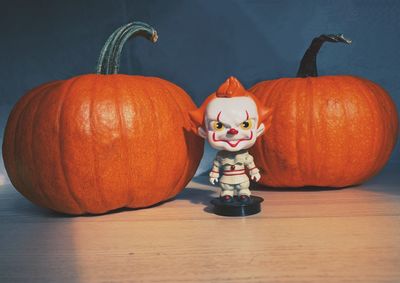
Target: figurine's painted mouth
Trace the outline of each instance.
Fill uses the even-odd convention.
[[[214,132],[212,137],[214,142],[224,142],[228,143],[231,147],[235,147],[242,141],[247,141],[252,139],[253,137],[253,131],[251,131],[251,134],[249,138],[236,140],[220,140],[216,139],[215,134],[215,132]]]

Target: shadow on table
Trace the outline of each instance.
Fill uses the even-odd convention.
[[[50,218],[63,218],[67,219],[77,217],[73,216],[56,212],[46,208],[40,207],[34,204],[28,200],[18,193],[13,193],[12,197],[8,203],[6,208],[8,212],[9,211],[13,212],[14,216],[30,217],[33,220],[37,219]],[[0,187],[1,190],[16,190],[10,185]]]
[[[201,175],[193,178],[192,182],[202,185],[207,185],[203,188],[196,188],[190,185],[178,195],[174,198],[177,200],[187,200],[194,204],[201,204],[205,206],[203,210],[209,213],[213,213],[213,208],[210,202],[212,199],[218,196],[218,187],[213,187],[208,181],[208,177],[205,175]]]
[[[379,173],[371,179],[364,184],[360,185],[360,189],[367,190],[373,192],[379,193],[383,193],[400,196],[400,164],[393,163],[395,164],[389,164]]]

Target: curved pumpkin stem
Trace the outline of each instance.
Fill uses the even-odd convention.
[[[127,23],[129,24],[120,27],[111,34],[105,43],[100,53],[97,66],[96,69],[97,74],[109,74],[110,72],[109,68],[112,51],[113,48],[110,47],[111,43],[114,42],[116,37],[120,35],[122,31],[132,25],[132,23]]]
[[[149,25],[145,23],[139,22],[132,22],[121,27],[114,31],[111,35],[107,40],[102,49],[98,60],[97,69],[97,74],[117,74],[119,69],[121,53],[124,45],[129,38],[133,36],[142,36],[153,42],[156,42],[158,37],[155,29]]]
[[[314,77],[318,76],[317,70],[316,59],[318,53],[320,49],[324,42],[331,42],[335,43],[339,42],[349,44],[351,44],[351,40],[347,39],[341,34],[336,35],[332,34],[327,35],[323,34],[313,39],[311,44],[305,53],[301,61],[299,69],[297,73],[297,77],[303,77],[301,78],[310,77]]]

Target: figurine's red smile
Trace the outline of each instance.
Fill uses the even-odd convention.
[[[253,131],[251,131],[251,134],[249,138],[236,140],[237,141],[221,140],[216,139],[215,134],[215,132],[213,133],[212,138],[214,142],[224,142],[228,143],[231,147],[236,147],[241,141],[245,141],[252,140],[253,136]]]

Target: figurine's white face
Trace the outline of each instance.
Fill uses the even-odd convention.
[[[207,106],[205,114],[205,129],[200,127],[198,131],[201,136],[206,139],[212,147],[219,150],[236,151],[249,148],[254,145],[256,138],[262,134],[264,130],[264,125],[261,123],[257,129],[258,119],[257,107],[254,101],[249,97],[242,96],[244,97],[221,98],[214,98]]]

